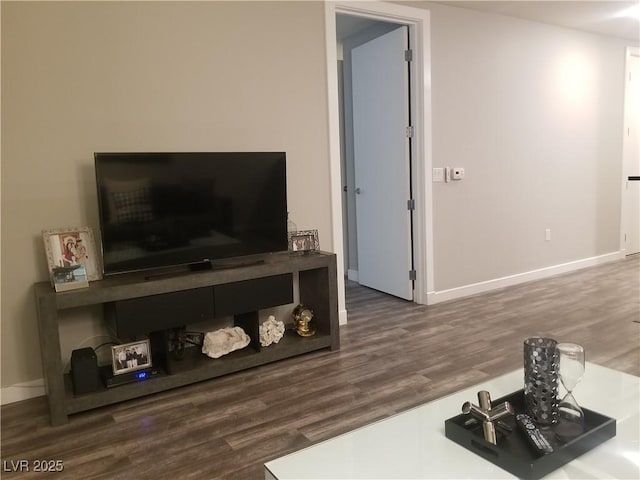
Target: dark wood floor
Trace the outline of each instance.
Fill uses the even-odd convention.
[[[528,336],[543,335],[584,345],[589,361],[640,376],[640,280],[640,256],[608,264],[434,306],[418,306],[350,283],[347,288],[349,324],[341,328],[342,349],[338,352],[318,352],[217,379],[72,416],[66,426],[50,427],[44,397],[1,407],[3,470],[18,460],[61,460],[65,466],[61,474],[3,473],[3,478],[129,479],[134,478],[263,479],[262,463],[274,458],[522,366],[522,340]]]

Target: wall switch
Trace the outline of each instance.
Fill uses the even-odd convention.
[[[440,167],[438,168],[433,168],[432,177],[432,181],[435,182],[443,182],[444,180],[444,168]]]
[[[545,239],[546,241],[550,241],[551,239],[551,231],[548,227],[545,231]]]
[[[451,179],[454,180],[460,180],[464,177],[465,173],[465,172],[464,168],[460,167],[453,167],[451,170]]]

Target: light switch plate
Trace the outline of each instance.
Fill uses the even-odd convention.
[[[435,182],[444,182],[444,168],[440,167],[438,168],[433,168],[432,177],[432,181]]]

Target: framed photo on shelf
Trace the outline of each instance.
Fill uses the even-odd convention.
[[[112,346],[112,362],[113,374],[116,375],[148,368],[152,366],[150,345],[150,341],[147,339],[140,341]]]
[[[307,230],[303,231],[289,232],[289,251],[294,252],[302,252],[319,251],[319,241],[318,230]]]
[[[89,281],[97,280],[101,278],[100,260],[98,256],[92,231],[88,226],[71,228],[49,229],[42,232],[49,271],[52,283],[57,291],[86,287]]]

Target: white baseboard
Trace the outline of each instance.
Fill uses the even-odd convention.
[[[442,302],[461,298],[476,294],[540,279],[546,278],[560,274],[625,258],[624,251],[618,251],[607,254],[543,268],[527,272],[468,285],[440,291],[427,292],[427,304],[430,305]]]
[[[347,323],[347,310],[345,309],[339,311],[339,325],[346,325]]]
[[[44,379],[38,379],[33,381],[14,385],[2,388],[0,391],[0,405],[4,405],[45,395]]]

